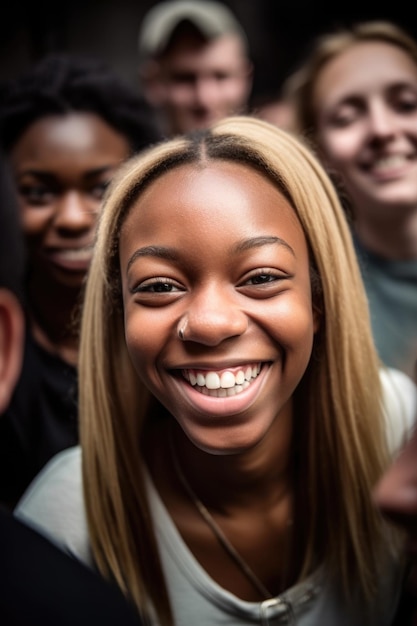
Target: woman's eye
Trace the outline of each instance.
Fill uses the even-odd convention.
[[[357,119],[358,115],[358,110],[353,108],[346,108],[334,114],[329,119],[329,125],[335,128],[343,128],[351,124]]]
[[[175,284],[171,281],[164,279],[154,279],[151,281],[146,281],[140,284],[132,290],[135,293],[171,293],[180,291],[179,286]]]
[[[19,188],[19,194],[27,204],[38,206],[44,205],[51,202],[54,194],[50,189],[42,185],[21,185]]]
[[[416,111],[417,107],[417,101],[415,100],[413,100],[403,99],[398,101],[395,105],[397,110],[401,112],[409,113],[409,112],[413,113]]]
[[[276,296],[286,291],[289,286],[289,282],[294,276],[280,269],[268,268],[256,270],[242,279],[242,280],[237,286],[239,292],[246,295],[251,298],[268,298]]]
[[[280,277],[274,274],[263,272],[252,276],[244,282],[246,283],[244,284],[253,285],[260,285],[272,282],[279,280]]]

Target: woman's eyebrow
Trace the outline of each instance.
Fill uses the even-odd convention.
[[[256,236],[258,237],[249,238],[237,243],[234,247],[233,252],[238,253],[253,248],[260,247],[266,245],[276,245],[283,246],[289,250],[294,257],[295,253],[292,247],[284,240],[279,237],[273,236]]]
[[[131,256],[128,261],[126,271],[128,271],[132,264],[137,258],[147,256],[151,256],[173,261],[177,260],[179,257],[178,253],[174,248],[170,247],[160,246],[150,245],[152,246],[147,246],[137,249]]]

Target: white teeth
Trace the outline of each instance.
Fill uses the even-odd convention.
[[[240,370],[236,375],[235,380],[236,380],[236,384],[241,385],[245,380],[245,376],[243,372],[243,371]]]
[[[223,388],[215,389],[210,389],[206,387],[196,387],[197,390],[204,395],[222,398],[227,397],[231,397],[240,393],[247,388],[251,384],[247,381],[243,381],[245,382],[241,385],[236,385],[233,387],[227,389]]]
[[[213,372],[210,372],[206,375],[205,380],[205,386],[209,389],[219,389],[220,387],[220,379],[217,373]]]
[[[407,162],[407,158],[403,155],[392,155],[381,158],[374,162],[373,169],[378,170],[384,170],[384,169],[403,166]]]
[[[197,377],[191,372],[189,372],[189,381],[192,386],[195,386],[197,383]]]
[[[243,369],[239,369],[236,373],[226,370],[220,374],[214,371],[210,371],[206,373],[187,370],[183,372],[185,378],[189,381],[192,386],[205,395],[209,395],[215,397],[229,397],[240,393],[249,386],[251,381],[257,377],[261,369],[261,363],[252,366],[248,366]]]
[[[220,380],[220,386],[225,389],[234,387],[237,381],[236,381],[235,377],[231,372],[227,371],[222,373]]]
[[[199,386],[205,386],[205,377],[201,374],[197,374],[196,384]]]
[[[84,248],[82,249],[75,249],[69,250],[71,249],[63,250],[59,251],[57,254],[61,259],[71,261],[86,261],[90,259],[92,255],[92,248]]]

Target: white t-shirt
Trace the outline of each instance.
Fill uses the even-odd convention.
[[[373,622],[364,615],[363,607],[342,605],[323,569],[317,571],[314,575],[275,598],[264,602],[245,602],[221,587],[206,573],[185,544],[156,490],[150,476],[146,474],[146,482],[162,563],[177,626],[238,626],[253,624],[312,626],[390,626],[400,586],[401,571],[394,566],[386,579],[381,579],[380,594],[377,604],[378,614]],[[81,451],[78,446],[62,452],[54,457],[29,487],[15,510],[16,516],[44,534],[66,552],[93,568],[94,564],[90,548],[82,490]],[[392,450],[396,451],[410,431],[417,411],[417,391],[413,382],[400,372],[385,369],[382,374],[386,412]]]

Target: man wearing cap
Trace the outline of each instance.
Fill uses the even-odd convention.
[[[204,128],[227,115],[242,113],[246,110],[252,86],[252,64],[249,57],[247,37],[241,26],[228,7],[218,2],[210,1],[164,0],[151,8],[142,21],[138,39],[139,49],[139,74],[144,95],[158,114],[163,134],[168,137]]]

